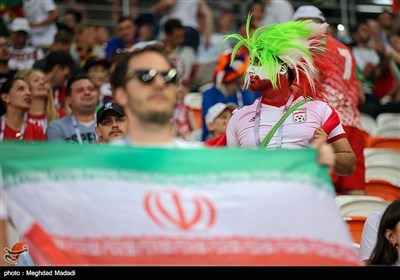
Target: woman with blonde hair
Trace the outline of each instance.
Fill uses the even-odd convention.
[[[43,130],[44,134],[47,128],[47,124],[59,118],[59,114],[56,109],[54,103],[53,95],[50,84],[46,80],[45,73],[38,69],[30,69],[28,70],[22,70],[16,73],[16,77],[20,77],[24,79],[29,83],[31,90],[31,105],[28,116],[28,122],[40,126]]]

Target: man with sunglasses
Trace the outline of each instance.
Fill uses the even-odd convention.
[[[114,101],[120,105],[124,110],[129,122],[128,131],[128,136],[122,141],[115,140],[114,143],[122,143],[146,146],[187,147],[197,145],[174,137],[171,122],[176,101],[177,79],[177,73],[167,55],[159,44],[151,44],[139,49],[135,49],[122,60],[118,62],[111,76],[111,83],[114,94]]]

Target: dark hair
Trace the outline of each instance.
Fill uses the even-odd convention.
[[[288,71],[288,76],[289,84],[292,85],[294,80],[294,74],[293,70],[289,67],[287,67]]]
[[[354,28],[354,32],[357,32],[361,26],[366,25],[368,25],[368,21],[366,20],[360,20],[362,21],[358,21]]]
[[[0,115],[3,115],[6,111],[6,107],[7,107],[1,97],[2,94],[8,94],[15,83],[16,81],[20,80],[24,81],[28,83],[26,80],[20,77],[15,77],[5,81],[1,86],[0,91]]]
[[[46,59],[46,64],[43,70],[46,73],[50,72],[56,65],[60,65],[63,68],[68,67],[72,69],[74,65],[74,62],[72,57],[69,52],[65,51],[52,51],[46,56],[45,61]]]
[[[252,1],[248,4],[247,11],[250,11],[255,5],[259,5],[263,7],[264,8],[265,8],[265,4],[266,5],[264,0],[254,0]]]
[[[159,54],[164,57],[169,64],[172,69],[173,65],[168,56],[166,52],[160,44],[151,44],[141,48],[135,49],[124,57],[124,59],[119,59],[116,65],[114,71],[111,72],[110,82],[113,90],[119,87],[125,87],[126,80],[125,79],[127,74],[129,63],[133,58],[141,54],[148,52],[154,52]]]
[[[6,111],[6,108],[4,103],[1,99],[0,97],[0,116],[4,115]]]
[[[136,25],[135,23],[135,19],[134,21],[133,17],[129,16],[122,16],[118,19],[117,24],[119,24],[127,20],[131,21],[134,25]]]
[[[398,258],[398,254],[396,246],[400,246],[400,244],[396,244],[394,247],[385,236],[385,231],[389,229],[390,230],[395,231],[397,225],[400,221],[400,199],[397,199],[390,204],[386,209],[383,214],[380,221],[378,230],[377,235],[377,241],[375,246],[372,252],[370,260],[368,261],[368,265],[392,265],[396,262]]]
[[[174,30],[179,29],[184,29],[184,28],[180,20],[175,18],[170,18],[172,19],[167,20],[164,25],[164,30],[165,34],[172,34]]]
[[[71,14],[74,18],[77,23],[79,24],[83,21],[82,20],[83,17],[81,12],[74,9],[67,9],[64,13],[64,17],[67,14]]]
[[[7,93],[9,93],[12,87],[17,80],[21,80],[26,82],[26,80],[20,77],[14,77],[14,78],[6,80],[2,85],[0,90],[0,94]]]
[[[121,58],[125,58],[124,59],[128,56],[129,52],[129,50],[124,48],[119,48],[115,50],[114,50],[109,60],[110,65],[116,64]]]
[[[66,28],[62,29],[60,29],[56,34],[54,38],[54,42],[58,42],[63,44],[68,45],[73,43],[73,39],[74,37],[73,32],[70,31]]]
[[[69,96],[71,95],[72,89],[71,91],[71,86],[76,82],[80,80],[88,79],[86,80],[88,80],[94,85],[93,81],[86,75],[77,75],[79,76],[75,76],[69,79],[67,84],[66,91],[66,95]]]
[[[59,33],[59,31],[65,31],[72,34],[73,37],[74,35],[73,36],[74,32],[74,30],[73,29],[62,22],[57,22],[56,25]]]
[[[295,75],[292,69],[285,63],[279,58],[277,57],[278,62],[282,64],[287,68],[287,72],[288,76],[289,84],[292,85],[295,78]]]

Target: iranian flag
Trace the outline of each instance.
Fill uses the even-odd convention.
[[[79,145],[59,143],[23,143],[3,142],[0,149],[3,185],[3,203],[24,244],[28,246],[30,254],[37,265],[286,265],[302,266],[307,265],[359,265],[359,256],[352,244],[352,239],[335,203],[335,194],[327,169],[316,164],[316,153],[315,149],[283,150],[234,149],[223,148],[201,149],[140,148],[127,146]]]

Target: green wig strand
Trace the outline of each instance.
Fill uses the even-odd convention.
[[[314,89],[314,80],[313,78],[315,70],[312,53],[316,51],[324,52],[323,42],[317,37],[325,33],[327,24],[314,24],[311,20],[299,21],[292,21],[279,24],[269,24],[258,28],[254,30],[253,34],[250,34],[250,29],[251,15],[249,14],[246,24],[246,38],[238,34],[231,34],[223,36],[225,40],[232,38],[238,41],[232,50],[231,63],[239,49],[243,47],[247,48],[250,58],[250,64],[256,66],[262,66],[265,70],[274,88],[278,88],[277,82],[280,68],[278,64],[283,63],[293,70],[298,83],[299,75],[305,75],[310,84],[311,88]]]

